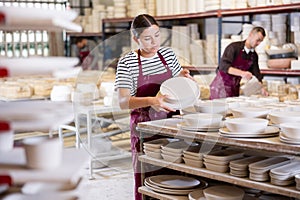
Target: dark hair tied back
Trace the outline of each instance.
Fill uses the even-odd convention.
[[[131,26],[131,30],[135,37],[136,35],[137,39],[143,31],[147,28],[153,26],[151,25],[155,25],[159,26],[156,20],[150,15],[146,14],[142,14],[137,16],[133,19]]]

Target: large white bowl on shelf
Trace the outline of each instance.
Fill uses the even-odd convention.
[[[272,123],[277,124],[279,124],[289,122],[300,122],[300,112],[292,111],[274,111],[269,113],[268,117]]]
[[[267,127],[269,122],[267,119],[255,118],[230,118],[232,119],[227,119],[225,122],[225,126],[227,127],[230,132],[243,133],[256,133],[263,132]]]
[[[194,106],[196,111],[201,113],[205,113],[220,114],[224,116],[227,114],[228,108],[228,104],[224,102],[212,101],[199,101],[194,104]]]
[[[220,114],[202,113],[193,113],[195,114],[191,114],[183,115],[183,122],[187,125],[194,127],[199,127],[203,128],[208,127],[220,127],[221,122],[223,117],[224,116]]]
[[[300,123],[298,122],[289,122],[285,123],[281,123],[280,125],[281,131],[284,136],[288,138],[296,139],[300,139],[300,125],[299,127]]]
[[[271,110],[272,109],[257,107],[241,107],[237,108],[231,109],[231,111],[234,117],[237,118],[245,117],[250,118],[250,117],[257,118],[266,118],[268,114]]]

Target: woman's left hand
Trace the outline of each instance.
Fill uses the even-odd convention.
[[[187,69],[182,69],[180,72],[179,76],[180,76],[184,77],[189,78],[194,81],[197,81],[190,75],[190,71]]]

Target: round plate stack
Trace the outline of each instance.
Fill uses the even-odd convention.
[[[192,192],[196,190],[204,189],[208,185],[207,182],[190,177],[183,176],[179,175],[158,175],[156,176],[151,176],[145,179],[144,183],[146,187],[156,192],[167,194],[176,195],[187,195]]]

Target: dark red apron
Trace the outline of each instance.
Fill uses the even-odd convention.
[[[210,99],[214,99],[230,97],[239,96],[240,84],[241,77],[239,76],[231,75],[220,70],[219,69],[216,75],[216,76],[210,85]],[[253,63],[253,55],[252,52],[250,56],[248,59],[244,58],[243,59],[243,54],[245,54],[244,50],[241,50],[235,60],[233,61],[232,66],[239,69],[247,72]]]
[[[138,160],[139,153],[141,152],[140,145],[140,140],[139,133],[136,129],[136,127],[139,122],[143,122],[162,119],[169,117],[170,113],[167,113],[163,111],[157,112],[153,108],[149,106],[150,107],[146,107],[135,109],[131,112],[130,129],[131,127],[131,141],[132,159],[134,171],[135,186],[134,187],[135,196],[135,200],[142,200],[142,195],[138,191],[138,187],[142,186],[141,173],[141,166]],[[165,60],[158,51],[158,55],[160,59],[165,67],[167,71],[165,73],[152,75],[147,75],[143,76],[142,67],[140,56],[140,50],[138,50],[138,54],[139,74],[137,82],[137,90],[136,97],[145,97],[149,96],[153,97],[156,96],[160,89],[160,85],[166,80],[172,77],[172,73]]]
[[[94,57],[91,53],[90,55],[90,51],[81,51],[79,54],[79,56],[81,64],[82,69],[85,70],[91,68],[91,65],[93,61]]]

